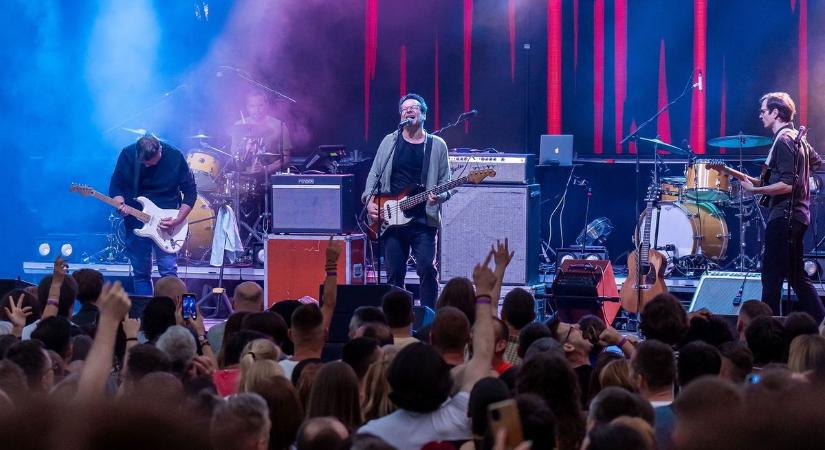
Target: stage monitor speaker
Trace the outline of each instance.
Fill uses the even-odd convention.
[[[342,343],[348,341],[348,331],[349,323],[354,311],[359,307],[364,306],[370,306],[381,307],[383,296],[389,292],[402,289],[392,285],[386,284],[371,284],[367,285],[337,285],[336,305],[329,331],[328,342],[335,343]],[[323,285],[319,286],[319,297],[323,303]]]
[[[761,301],[762,294],[761,273],[728,272],[716,271],[718,272],[709,272],[701,278],[690,305],[689,312],[707,309],[714,315],[731,316],[737,316],[742,302],[755,299]]]
[[[475,264],[483,261],[496,240],[508,239],[510,251],[515,251],[513,260],[508,267],[503,281],[504,285],[534,285],[538,279],[540,188],[537,184],[527,185],[474,185],[457,187],[450,199],[442,205],[442,218],[440,262],[440,277],[443,283],[454,277],[471,277]]]
[[[569,259],[562,262],[561,266],[557,269],[551,290],[552,294],[552,303],[562,321],[569,323],[577,323],[581,317],[590,314],[600,317],[608,324],[612,324],[620,307],[619,294],[611,262],[607,260],[575,260]]]
[[[129,309],[128,316],[131,318],[142,319],[142,315],[144,310],[153,297],[152,296],[136,295],[129,295],[131,302],[130,311]]]
[[[355,198],[352,175],[298,175],[280,174],[271,176],[272,233],[333,233],[342,234],[356,231],[355,216],[357,212],[354,208]]]

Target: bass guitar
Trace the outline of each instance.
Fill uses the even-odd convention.
[[[638,251],[634,249],[628,257],[628,274],[620,292],[621,306],[625,311],[635,314],[641,310],[647,302],[657,295],[669,291],[664,281],[664,273],[666,266],[666,255],[650,247],[650,231],[654,206],[659,198],[659,187],[650,186],[646,198],[646,209],[643,217],[648,217],[644,222],[641,240]]]
[[[165,218],[172,218],[177,216],[179,210],[171,209],[162,209],[158,207],[148,198],[140,196],[135,199],[142,205],[142,211],[125,204],[125,212],[143,223],[143,227],[132,230],[137,236],[151,238],[165,253],[176,253],[182,249],[188,233],[188,224],[186,220],[172,230],[162,230],[159,226],[161,220]],[[72,183],[69,191],[78,193],[84,196],[91,196],[115,208],[119,208],[120,204],[112,198],[100,193],[89,186]]]
[[[390,227],[406,225],[416,216],[422,213],[429,194],[437,195],[448,191],[466,183],[478,184],[487,177],[495,177],[496,173],[492,168],[473,170],[467,175],[435,187],[427,191],[421,186],[411,186],[397,195],[378,195],[371,197],[369,201],[377,204],[380,218],[376,221],[368,217],[367,228],[368,233],[372,239],[377,239]]]

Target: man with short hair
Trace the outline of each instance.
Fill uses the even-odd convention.
[[[96,302],[101,293],[104,282],[104,278],[102,273],[93,269],[84,268],[73,272],[72,277],[76,281],[78,288],[77,299],[80,303],[80,310],[71,318],[72,322],[80,327],[89,334],[93,335],[98,320],[99,312]]]
[[[351,339],[363,335],[363,331],[362,327],[371,326],[383,326],[388,327],[388,322],[386,317],[381,308],[373,306],[359,306],[354,310],[348,326],[348,338]],[[359,328],[361,331],[359,335]]]
[[[264,450],[268,448],[271,425],[267,403],[259,394],[246,392],[234,395],[224,402],[217,405],[212,415],[210,426],[210,433],[211,441],[215,450]]]
[[[412,336],[412,324],[415,318],[412,306],[413,298],[409,292],[401,290],[397,290],[385,294],[382,301],[382,309],[393,334],[394,344],[400,348],[415,342],[419,342],[419,340]]]
[[[44,319],[40,320],[31,336],[32,339],[41,341],[46,349],[56,352],[63,360],[67,365],[72,355],[72,344],[71,340],[72,328],[71,323],[65,317],[57,316],[52,316]]]
[[[109,194],[119,206],[118,211],[124,218],[126,253],[132,266],[134,283],[134,293],[140,295],[153,295],[152,276],[152,256],[153,252],[160,276],[177,276],[177,254],[164,251],[150,238],[136,235],[133,230],[144,226],[141,221],[127,213],[127,206],[142,210],[141,206],[135,199],[140,196],[148,198],[159,208],[179,210],[174,217],[158,217],[158,230],[172,232],[178,229],[186,220],[197,199],[197,190],[193,175],[186,160],[179,150],[147,133],[135,143],[122,149],[110,181]]]
[[[346,427],[336,417],[314,417],[304,421],[298,431],[295,446],[295,450],[325,450],[338,448],[349,436],[349,432]]]
[[[492,369],[501,375],[508,370],[513,367],[504,357],[509,339],[509,331],[508,327],[503,320],[494,317],[494,321],[493,322],[495,335],[494,352],[492,363]]]
[[[677,377],[680,388],[684,388],[692,381],[704,375],[718,376],[721,370],[722,364],[721,354],[717,348],[702,341],[694,341],[687,344],[680,349],[679,356],[677,363]]]
[[[263,311],[263,290],[259,284],[253,281],[246,281],[239,284],[235,287],[234,294],[232,299],[234,312],[242,312],[257,313]],[[214,352],[219,354],[223,340],[226,324],[226,320],[218,324],[212,326],[207,332],[207,338]]]
[[[513,365],[521,364],[521,359],[518,354],[518,350],[519,334],[522,328],[535,320],[535,301],[532,295],[527,290],[520,288],[514,288],[505,295],[501,311],[501,318],[506,324],[508,328],[508,337],[507,346],[504,355],[505,360]]]
[[[177,308],[180,308],[182,302],[182,298],[185,293],[187,293],[187,288],[184,282],[176,276],[168,276],[161,277],[155,284],[153,297],[167,297],[173,300]]]
[[[772,316],[772,310],[768,305],[760,300],[748,300],[743,302],[740,308],[737,319],[736,328],[740,342],[746,342],[745,333],[746,329],[754,319],[763,316]]]
[[[762,316],[753,320],[745,331],[747,345],[753,353],[753,359],[754,371],[757,371],[766,365],[776,362],[786,362],[789,344],[785,340],[783,324],[777,319],[771,316]]]
[[[761,180],[734,171],[743,190],[769,197],[769,209],[762,260],[762,301],[768,304],[776,315],[786,314],[791,311],[782,311],[780,303],[783,283],[786,278],[796,294],[798,301],[794,303],[795,307],[810,314],[819,324],[825,317],[825,309],[812,282],[803,271],[803,237],[810,222],[810,190],[808,181],[811,173],[820,167],[822,160],[818,154],[796,130],[792,121],[796,112],[795,103],[786,92],[770,92],[760,98],[759,118],[764,128],[771,130],[774,140],[766,160],[768,180]]]
[[[436,314],[431,330],[430,341],[432,345],[449,365],[453,367],[463,364],[465,349],[470,338],[470,326],[469,321],[464,313],[455,307],[447,306],[439,309]]]
[[[676,379],[676,368],[674,352],[668,344],[655,340],[647,340],[637,345],[635,352],[631,359],[631,378],[636,385],[641,396],[651,403],[654,408],[655,416],[655,428],[657,444],[660,449],[671,448],[670,435],[675,425],[675,417],[671,405],[674,398],[674,383]]]
[[[5,359],[16,364],[20,367],[25,375],[28,387],[31,392],[48,393],[52,388],[54,381],[54,366],[48,353],[41,342],[36,340],[27,340],[18,342],[10,347],[6,352]]]
[[[327,331],[324,327],[324,319],[321,310],[315,303],[302,305],[294,311],[291,320],[291,326],[288,331],[289,338],[294,344],[294,353],[290,358],[279,361],[287,379],[291,379],[292,372],[299,362],[305,359],[320,359],[326,341]]]
[[[385,136],[378,148],[361,197],[362,202],[366,203],[369,218],[376,223],[383,214],[373,198],[373,194],[388,195],[400,195],[411,187],[422,185],[428,190],[451,181],[451,174],[448,158],[448,148],[443,139],[426,132],[424,126],[428,110],[426,102],[420,95],[409,93],[401,98],[398,105],[403,128]],[[407,264],[411,250],[419,278],[421,304],[433,308],[438,294],[438,280],[435,265],[437,231],[441,221],[440,204],[448,200],[451,193],[445,192],[438,195],[428,194],[426,205],[406,212],[413,215],[412,220],[404,226],[389,227],[380,237],[384,251],[388,283],[404,288]]]

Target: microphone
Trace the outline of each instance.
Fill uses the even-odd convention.
[[[410,118],[409,118],[400,122],[398,126],[399,129],[404,127],[405,126],[412,124],[414,120]]]
[[[798,133],[796,138],[794,141],[795,146],[799,146],[802,140],[807,133],[808,129],[804,126],[800,126],[798,130]]]
[[[464,118],[470,118],[474,117],[478,115],[478,111],[477,109],[473,109],[473,110],[468,111],[461,114],[461,117]]]

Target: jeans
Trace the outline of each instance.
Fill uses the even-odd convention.
[[[177,276],[177,254],[164,252],[149,238],[138,237],[131,229],[125,229],[125,250],[132,266],[134,287],[133,294],[149,296],[153,295],[153,286],[151,277],[152,271],[152,257],[153,249],[158,269],[158,271],[161,277],[170,275]]]
[[[437,271],[435,267],[437,228],[418,223],[411,223],[404,226],[390,227],[381,238],[384,251],[388,283],[403,288],[406,274],[406,263],[411,251],[416,263],[416,267],[419,278],[419,289],[421,304],[434,309],[438,291]]]
[[[809,313],[819,324],[825,316],[825,309],[813,284],[804,273],[803,264],[803,238],[807,225],[792,219],[791,241],[788,240],[788,221],[782,217],[771,221],[767,224],[765,236],[765,246],[762,265],[762,301],[771,307],[775,315],[786,314],[791,311],[780,311],[780,304],[783,280],[787,278],[790,286],[796,294],[799,303],[793,308]]]

